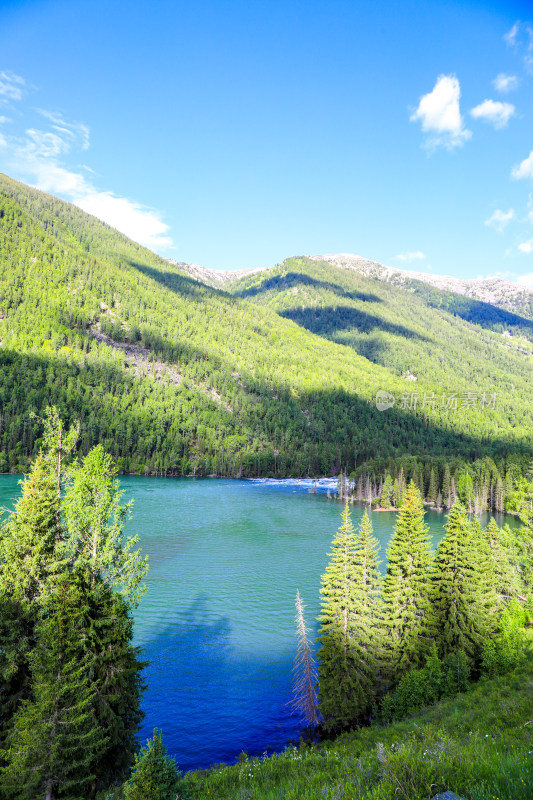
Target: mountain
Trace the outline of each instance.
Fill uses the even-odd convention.
[[[533,291],[516,283],[498,278],[476,279],[465,280],[452,277],[392,268],[356,255],[348,254],[311,255],[312,260],[330,263],[337,267],[353,270],[367,276],[415,291],[418,283],[427,284],[445,292],[463,296],[507,310],[533,321]]]
[[[184,265],[169,263],[72,205],[0,175],[0,470],[24,470],[40,446],[41,426],[36,418],[48,404],[56,404],[66,420],[81,419],[81,452],[100,441],[125,471],[177,474],[278,475],[328,474],[352,468],[366,459],[412,453],[461,455],[465,458],[533,452],[529,405],[530,357],[519,352],[516,341],[464,321],[452,347],[463,347],[476,392],[502,395],[493,408],[489,401],[451,410],[436,403],[414,408],[399,399],[413,394],[412,373],[418,372],[417,393],[436,396],[442,388],[441,376],[417,361],[419,347],[435,367],[449,344],[439,341],[437,319],[446,320],[446,332],[454,316],[413,296],[421,315],[430,314],[430,323],[405,317],[405,290],[359,275],[360,290],[343,285],[340,275],[355,277],[345,269],[332,281],[323,277],[332,265],[310,261],[287,268],[304,276],[283,295],[298,299],[298,305],[270,303],[263,283],[278,275],[271,270],[233,276],[221,289],[205,284]],[[389,392],[398,401],[384,412],[375,406],[378,390]],[[327,314],[303,300],[305,292],[318,292]],[[402,342],[410,347],[410,363],[401,368],[391,355],[404,353]],[[346,308],[344,325],[327,321],[338,307]],[[491,370],[487,364],[488,346],[495,346]],[[318,314],[318,328],[306,318]],[[357,339],[366,333],[365,347]],[[321,273],[314,277],[310,264]]]

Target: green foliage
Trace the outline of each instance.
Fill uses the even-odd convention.
[[[383,587],[384,617],[384,672],[389,683],[395,685],[404,672],[423,663],[428,647],[428,628],[430,573],[432,559],[427,532],[428,528],[424,522],[424,511],[419,492],[411,481],[407,489],[389,545],[387,570]]]
[[[329,563],[323,576],[321,592],[323,599],[320,617],[319,686],[320,710],[327,730],[345,727],[368,715],[376,695],[378,662],[381,645],[380,619],[381,615],[380,584],[377,555],[378,544],[372,533],[371,523],[365,511],[359,530],[355,535],[348,508],[346,504],[342,517],[343,522],[334,539]]]
[[[388,508],[392,506],[393,500],[393,482],[391,477],[389,473],[387,473],[384,483],[381,496],[381,506],[384,508]]]
[[[84,456],[99,442],[123,471],[180,475],[217,473],[232,476],[334,474],[379,455],[396,456],[406,452],[461,453],[465,459],[512,450],[533,451],[528,413],[524,358],[489,334],[410,297],[407,305],[403,290],[361,278],[363,291],[353,287],[354,274],[302,258],[284,266],[285,273],[294,266],[307,274],[306,291],[324,290],[336,318],[342,320],[344,303],[361,305],[357,336],[366,343],[359,354],[340,334],[333,342],[256,303],[263,291],[238,298],[198,283],[178,267],[154,255],[73,206],[0,176],[0,258],[3,270],[0,291],[0,469],[26,471],[41,447],[41,430],[31,411],[42,415],[47,404],[56,404],[65,423],[80,418],[80,450]],[[414,387],[401,376],[416,354],[426,373],[417,383],[417,392],[484,390],[488,384],[501,394],[496,408],[464,409],[454,413],[433,405],[380,412],[375,408],[375,393],[385,386],[399,398]],[[464,352],[467,340],[473,363],[465,365]]]
[[[177,768],[174,760],[166,754],[166,749],[163,743],[161,731],[154,729],[153,738],[148,740],[146,745],[136,757],[131,779],[124,786],[124,800],[178,800],[185,796],[180,790],[182,786],[181,775]]]
[[[90,658],[83,651],[83,641],[87,633],[86,620],[89,600],[87,584],[77,576],[67,573],[58,577],[57,583],[44,605],[43,616],[36,626],[36,644],[29,658],[32,695],[20,704],[13,718],[4,755],[6,766],[1,773],[1,784],[11,797],[33,799],[38,796],[54,797],[58,790],[62,796],[81,799],[88,796],[90,786],[95,779],[94,768],[106,745],[105,732],[94,718],[96,687],[87,677],[91,670]]]
[[[65,459],[71,451],[77,434],[67,434],[53,408],[46,416],[45,451],[36,458],[31,473],[23,482],[21,498],[0,532],[0,790],[9,798],[33,800],[37,797],[92,800],[100,790],[127,776],[136,748],[135,736],[142,718],[140,695],[143,688],[138,650],[132,646],[133,630],[131,610],[145,563],[122,539],[123,508],[120,504],[112,463],[99,447],[74,468],[64,525],[60,493]],[[118,584],[122,593],[113,590]]]
[[[446,533],[438,548],[434,565],[432,595],[436,640],[441,657],[463,650],[472,663],[479,659],[482,647],[488,636],[493,620],[496,604],[493,575],[491,581],[487,582],[485,568],[488,562],[480,546],[481,538],[474,524],[470,523],[463,505],[458,502],[451,509],[445,529]]]
[[[523,627],[526,621],[526,614],[523,606],[517,599],[512,599],[505,608],[500,618],[498,634],[494,637],[488,638],[484,644],[482,654],[482,664],[483,674],[492,677],[505,674],[516,666],[524,656],[523,643]]]
[[[131,605],[135,604],[144,590],[140,583],[148,568],[147,557],[142,558],[139,550],[134,550],[138,537],[124,539],[123,528],[132,506],[132,502],[125,505],[120,504],[121,492],[111,456],[105,452],[99,444],[78,464],[71,469],[63,506],[68,533],[65,551],[76,563],[81,562],[89,566],[93,582],[99,577],[110,587],[121,589]]]

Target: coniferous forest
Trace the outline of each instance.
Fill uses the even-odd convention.
[[[220,289],[196,279],[188,265],[166,261],[73,206],[0,175],[0,472],[24,473],[19,499],[0,527],[0,800],[194,800],[202,798],[374,798],[423,798],[452,786],[472,800],[532,797],[531,722],[533,583],[533,437],[531,409],[533,318],[526,305],[517,310],[475,302],[415,281],[399,286],[302,255],[269,269],[231,278]],[[313,643],[302,597],[297,593],[293,712],[301,717],[301,741],[281,754],[262,759],[241,753],[240,764],[181,774],[157,728],[146,744],[138,743],[146,662],[133,642],[133,612],[142,599],[148,563],[135,538],[124,535],[132,505],[121,501],[119,474],[174,476],[305,477],[338,476],[340,520],[322,576],[318,639]],[[357,527],[351,522],[350,503],[398,512],[386,554],[380,551],[368,510]],[[433,553],[424,516],[426,507],[446,511],[445,535]],[[521,522],[516,528],[478,520],[481,512],[508,512]],[[380,408],[380,392],[393,401]]]

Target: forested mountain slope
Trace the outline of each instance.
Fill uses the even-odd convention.
[[[289,259],[265,273],[251,274],[232,283],[231,289],[236,295],[275,310],[282,316],[323,337],[351,347],[372,362],[382,364],[393,374],[411,377],[412,390],[423,396],[422,384],[436,385],[438,395],[453,393],[495,391],[498,403],[505,412],[510,423],[531,422],[530,399],[533,375],[533,322],[487,304],[485,324],[472,324],[439,303],[446,299],[446,293],[425,286],[437,296],[435,302],[429,302],[423,293],[409,294],[404,289],[325,262],[300,257]],[[494,330],[500,319],[500,329],[520,325],[531,340],[504,335]]]
[[[82,419],[82,453],[99,440],[125,470],[182,474],[275,475],[324,474],[352,468],[364,458],[409,452],[459,453],[467,457],[518,450],[533,452],[525,374],[519,383],[518,363],[526,358],[507,347],[508,365],[499,367],[487,382],[486,371],[479,371],[476,390],[501,392],[495,408],[474,406],[453,411],[441,407],[377,409],[373,400],[379,388],[399,395],[413,390],[413,383],[402,378],[400,369],[375,363],[351,347],[305,329],[296,313],[294,322],[257,303],[252,292],[242,299],[192,280],[179,265],[170,264],[73,206],[1,176],[0,181],[0,470],[24,470],[39,446],[39,424],[29,414],[55,402],[64,418]],[[437,347],[436,334],[405,323],[391,334],[411,341],[413,346]],[[439,376],[428,374],[416,384],[417,391],[439,392]]]

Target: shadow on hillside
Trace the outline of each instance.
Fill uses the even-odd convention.
[[[280,311],[280,315],[295,322],[299,325],[316,334],[323,335],[332,335],[339,331],[355,329],[359,332],[369,333],[377,329],[389,333],[411,339],[416,339],[422,341],[432,341],[426,337],[402,325],[386,321],[377,316],[350,306],[326,306],[328,307],[304,308],[297,308]]]
[[[188,276],[172,271],[160,270],[150,266],[129,260],[129,265],[168,289],[182,296],[198,301],[202,301],[213,295],[226,294],[220,290],[202,283]]]
[[[517,327],[525,331],[530,338],[533,333],[533,321],[508,310],[500,308],[490,303],[443,290],[439,290],[420,281],[410,280],[409,285],[410,289],[432,307],[446,311],[451,314],[458,316],[466,321],[491,330],[502,328]]]
[[[198,456],[200,465],[225,449],[225,440],[240,439],[234,455],[224,460],[220,474],[244,477],[275,476],[282,477],[335,473],[377,456],[389,457],[405,454],[460,455],[466,459],[517,451],[533,453],[525,412],[514,428],[499,433],[491,420],[493,412],[464,412],[459,422],[469,433],[457,432],[453,415],[444,413],[433,421],[400,406],[399,386],[388,385],[388,377],[373,388],[396,392],[396,406],[379,412],[372,398],[365,400],[360,393],[368,394],[370,387],[363,369],[350,390],[309,388],[295,371],[273,384],[260,376],[240,375],[238,389],[232,373],[235,365],[221,358],[216,361],[208,354],[183,342],[175,344],[153,334],[148,347],[184,371],[190,361],[195,380],[206,380],[216,371],[218,392],[235,410],[217,404],[208,391],[203,392],[186,378],[178,390],[168,390],[154,378],[140,380],[117,363],[92,356],[81,361],[56,355],[37,355],[0,348],[1,388],[5,419],[1,445],[9,459],[4,469],[15,471],[20,458],[37,454],[40,431],[28,421],[31,410],[42,415],[47,405],[56,405],[66,424],[81,420],[80,452],[84,454],[98,442],[116,459],[125,456],[149,471],[179,474],[183,454]],[[205,427],[213,431],[213,436],[205,440]],[[198,448],[199,431],[204,438],[203,447]],[[473,413],[471,422],[463,419],[466,413]]]
[[[351,292],[334,283],[318,280],[304,273],[289,272],[283,275],[279,275],[267,278],[255,285],[236,293],[240,298],[254,297],[272,289],[285,290],[302,286],[310,286],[316,289],[328,291],[333,293],[340,297],[367,302],[383,302],[381,298],[376,295],[368,293],[353,291]]]

